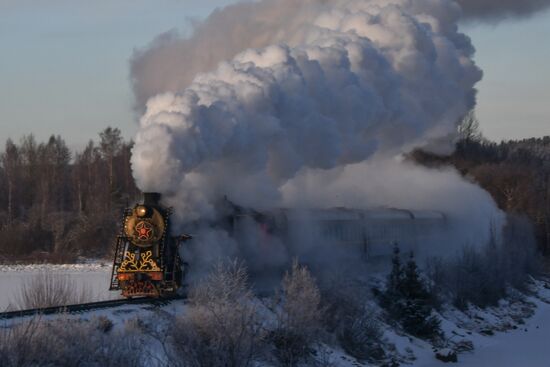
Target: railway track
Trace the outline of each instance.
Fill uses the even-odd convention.
[[[157,298],[154,298],[140,297],[142,298],[124,299],[103,301],[79,304],[59,306],[13,311],[5,312],[0,313],[0,320],[4,320],[9,319],[28,316],[53,314],[62,313],[77,313],[100,309],[110,308],[127,305],[144,304],[150,304],[156,306],[162,306],[168,304],[174,300],[183,299],[183,297]]]

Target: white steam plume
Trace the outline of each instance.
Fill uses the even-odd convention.
[[[163,192],[167,204],[174,205],[179,222],[216,217],[214,204],[225,195],[234,202],[259,209],[292,204],[299,198],[302,205],[325,208],[326,204],[365,207],[372,205],[412,206],[426,209],[458,207],[456,216],[467,215],[479,242],[487,238],[487,231],[477,231],[480,227],[488,228],[489,216],[498,212],[489,196],[473,185],[464,183],[457,174],[415,168],[387,159],[419,147],[440,151],[452,150],[458,121],[475,105],[475,83],[481,79],[481,72],[472,61],[474,50],[468,38],[456,30],[461,8],[451,0],[309,0],[303,1],[267,0],[259,3],[235,5],[217,12],[187,41],[191,51],[182,53],[180,42],[173,49],[159,41],[147,52],[137,56],[133,70],[138,100],[149,97],[132,156],[134,175],[141,190]],[[348,184],[360,167],[368,167],[369,175],[379,175],[371,182]],[[382,185],[406,178],[400,172],[410,172],[418,184]],[[438,186],[438,197],[445,203],[429,200],[429,182]],[[345,201],[352,194],[370,196],[363,200]],[[483,216],[470,216],[477,209],[483,209]],[[330,180],[337,184],[324,187]]]
[[[294,13],[300,20],[294,38],[300,39],[296,47],[281,43],[261,49],[247,49],[209,73],[199,74],[187,88],[177,93],[162,94],[150,99],[137,136],[133,157],[134,174],[142,190],[158,190],[178,199],[180,213],[197,217],[208,213],[211,202],[224,194],[244,205],[274,205],[280,201],[280,187],[303,167],[326,169],[366,160],[375,152],[398,153],[428,144],[449,149],[452,144],[457,122],[474,104],[474,85],[481,77],[481,73],[471,60],[473,49],[467,38],[456,31],[457,8],[454,3],[442,0],[414,1],[334,1],[322,6],[311,0],[311,7]]]
[[[424,23],[423,13],[430,18],[436,18],[435,23],[443,29],[434,29],[463,49],[469,48],[469,40],[456,32],[456,23],[461,15],[460,6],[452,1],[410,0],[405,1],[393,0],[365,0],[349,6],[346,0],[266,0],[255,2],[244,2],[235,4],[216,10],[205,20],[194,25],[192,37],[183,38],[173,31],[160,35],[146,48],[135,52],[131,64],[131,76],[138,110],[142,112],[148,99],[160,93],[181,91],[189,86],[198,73],[214,70],[220,62],[233,59],[238,53],[250,48],[258,49],[281,43],[294,47],[310,41],[312,26],[321,13],[347,8],[346,12],[354,12],[354,7],[376,17],[383,14],[381,8],[397,7],[413,17],[416,22]],[[378,20],[367,20],[376,28],[385,29],[393,33],[406,32],[406,29],[393,29],[382,24],[377,25]],[[375,29],[369,37],[376,40]]]
[[[262,48],[275,44],[283,43],[292,46],[300,45],[304,40],[303,27],[309,27],[323,8],[338,7],[342,4],[341,0],[274,0],[268,1],[238,3],[214,12],[202,22],[196,23],[191,37],[181,37],[175,30],[160,35],[146,48],[136,51],[131,61],[131,74],[137,108],[142,114],[149,98],[160,93],[181,91],[189,86],[198,73],[214,70],[220,62],[231,59],[238,53],[249,48]],[[525,17],[550,7],[550,0],[458,0],[456,4],[451,4],[451,0],[441,3],[426,1],[409,0],[408,9],[415,8],[414,3],[418,3],[417,9],[432,7],[428,14],[435,17],[444,25],[454,27],[458,17],[465,20],[488,21],[492,22],[511,17]],[[382,0],[377,2],[382,6],[393,1]],[[421,14],[422,10],[417,10],[416,14]]]

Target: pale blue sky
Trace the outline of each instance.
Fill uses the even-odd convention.
[[[478,85],[479,94],[477,113],[484,134],[494,140],[550,135],[550,10],[529,19],[503,22],[496,25],[466,25],[462,28],[472,39],[477,50],[476,61],[484,72],[484,78]]]
[[[51,134],[60,134],[74,146],[81,146],[107,125],[119,127],[129,139],[136,131],[136,117],[132,109],[132,98],[129,80],[129,59],[134,48],[144,46],[160,33],[175,28],[185,31],[187,19],[204,17],[216,7],[231,2],[231,0],[97,0],[89,2],[64,0],[42,1],[38,0],[0,1],[0,145],[8,136],[17,139],[23,134],[32,133],[39,139],[44,139]],[[471,36],[478,51],[476,59],[485,72],[485,78],[478,86],[480,91],[478,113],[484,132],[490,138],[497,139],[550,135],[550,15],[549,11],[526,20],[508,21],[495,25],[465,24],[460,27]]]

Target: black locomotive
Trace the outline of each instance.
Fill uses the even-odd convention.
[[[323,248],[348,248],[351,257],[358,253],[353,248],[360,251],[368,261],[392,255],[393,244],[398,243],[402,249],[416,252],[424,243],[443,243],[448,233],[448,221],[443,213],[435,211],[415,211],[385,208],[359,209],[338,208],[293,210],[289,209],[275,209],[261,212],[239,206],[224,198],[216,207],[218,218],[213,222],[190,223],[190,228],[220,228],[250,252],[262,252],[261,256],[270,257],[270,239],[277,238],[285,245],[287,254],[306,258],[311,257],[306,251],[316,252]],[[179,258],[179,245],[192,237],[188,235],[170,236],[170,221],[171,209],[159,205],[160,193],[144,193],[144,202],[126,210],[124,214],[121,233],[117,238],[115,257],[110,290],[121,290],[124,297],[144,296],[157,297],[172,295],[181,287],[187,265]],[[317,246],[293,246],[310,241]]]
[[[160,193],[145,193],[143,202],[125,210],[122,224],[121,233],[117,237],[115,255],[110,286],[110,290],[121,290],[124,297],[158,297],[174,295],[181,285],[183,276],[187,265],[181,261],[179,253],[179,245],[192,237],[186,235],[170,236],[170,221],[171,209],[160,206]]]

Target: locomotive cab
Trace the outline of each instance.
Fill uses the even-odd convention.
[[[123,296],[128,297],[157,297],[174,295],[182,284],[182,280],[186,266],[180,259],[178,250],[181,243],[191,238],[188,234],[175,237],[170,235],[170,221],[171,209],[163,207],[160,203],[160,193],[145,193],[143,202],[125,210],[120,234],[117,238],[110,290],[121,290]]]

